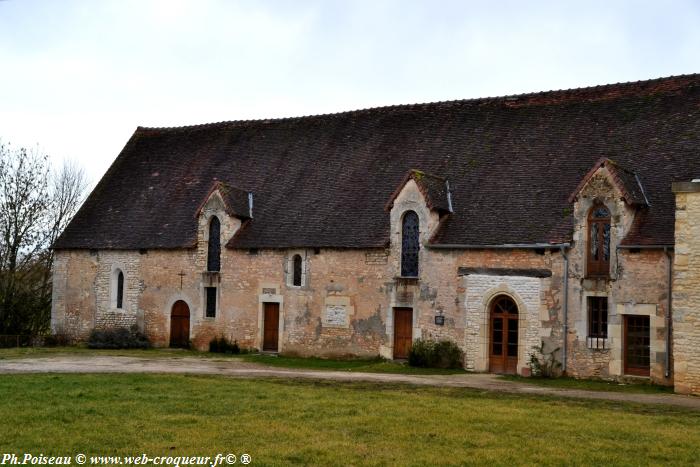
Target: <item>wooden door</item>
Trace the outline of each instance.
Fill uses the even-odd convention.
[[[190,311],[188,306],[184,301],[180,300],[173,304],[171,312],[170,341],[170,347],[178,347],[187,348],[189,344],[190,316]]]
[[[490,316],[489,368],[491,373],[513,374],[517,374],[518,348],[518,311],[517,306],[511,298],[506,296],[502,296],[495,299],[491,307]]]
[[[263,351],[271,351],[278,352],[279,323],[279,303],[264,303],[263,332]]]
[[[393,355],[395,359],[407,359],[412,343],[412,318],[413,310],[410,308],[394,308],[394,350]]]
[[[650,372],[650,337],[649,316],[624,315],[624,324],[625,374],[640,376],[649,376]]]

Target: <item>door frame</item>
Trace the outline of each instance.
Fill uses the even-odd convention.
[[[410,325],[411,335],[411,344],[413,343],[414,337],[415,310],[413,307],[412,307],[392,307],[392,358],[397,360],[396,353],[396,314],[397,310],[409,310],[411,313]],[[401,359],[404,359],[404,357],[397,357]],[[405,358],[408,358],[408,352],[407,354]]]
[[[264,340],[264,303],[277,303],[279,306],[279,318],[278,341],[278,353],[283,351],[284,347],[284,342],[282,338],[284,329],[284,299],[282,295],[272,293],[268,294],[262,293],[258,293],[258,318],[257,322],[258,326],[257,341],[257,348],[262,351]],[[266,283],[259,286],[261,287],[260,291],[262,292],[264,288],[274,289],[275,292],[279,290],[278,284]]]
[[[622,341],[623,345],[622,352],[622,360],[623,375],[629,376],[650,377],[652,360],[651,359],[651,339],[652,335],[651,316],[647,315],[623,314],[623,327],[622,331],[623,337]],[[627,352],[628,332],[628,321],[630,317],[635,318],[646,318],[648,322],[649,344],[649,363],[647,369],[635,368],[630,369],[628,366]]]
[[[487,330],[487,336],[486,341],[487,345],[486,352],[487,372],[494,373],[491,362],[493,341],[493,311],[497,301],[503,297],[511,301],[515,307],[516,311],[517,320],[509,319],[505,319],[502,330],[503,334],[503,340],[502,349],[504,352],[503,357],[503,364],[504,370],[501,374],[518,374],[518,367],[520,363],[522,334],[522,324],[523,315],[521,306],[518,300],[509,294],[505,293],[497,293],[491,297],[486,308]],[[515,357],[509,357],[515,359],[515,367],[513,373],[507,371],[508,366],[507,345],[508,340],[507,336],[508,328],[507,323],[511,321],[516,321],[517,339],[516,338],[517,348],[517,353]]]
[[[173,319],[172,321],[174,306],[179,302],[183,302],[187,308],[188,312],[188,324],[187,328],[188,336],[188,342],[191,342],[192,338],[192,308],[189,304],[188,301],[183,298],[177,298],[170,304],[168,316],[168,347],[172,347],[172,329]]]
[[[273,302],[264,302],[263,305],[263,311],[262,330],[263,338],[261,344],[261,352],[266,352],[279,353],[280,349],[280,342],[281,338],[280,329],[280,316],[281,316],[279,303]],[[276,349],[265,349],[265,330],[266,326],[265,311],[268,305],[275,305],[277,309],[277,318],[276,341]]]

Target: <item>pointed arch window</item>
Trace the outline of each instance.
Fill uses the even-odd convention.
[[[420,249],[419,234],[419,219],[417,214],[413,211],[407,211],[404,215],[402,222],[401,266],[401,277],[418,277],[419,265],[419,253]]]
[[[220,235],[220,220],[215,216],[213,216],[210,221],[209,228],[208,244],[207,267],[207,271],[220,271],[220,256],[221,252]]]
[[[611,251],[611,219],[610,212],[605,205],[601,203],[597,203],[590,209],[588,217],[588,249],[587,268],[588,276],[605,277],[609,276]]]

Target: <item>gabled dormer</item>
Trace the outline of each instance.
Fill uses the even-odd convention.
[[[392,194],[386,206],[386,211],[391,211],[397,199],[406,191],[407,186],[412,181],[411,188],[416,189],[422,195],[423,203],[429,210],[434,211],[439,215],[444,215],[452,212],[452,204],[451,193],[448,180],[442,177],[426,173],[420,170],[412,169],[407,173],[399,184],[397,188]]]
[[[641,219],[649,204],[647,196],[641,181],[635,172],[607,158],[601,158],[584,177],[568,199],[574,206],[574,242],[581,254],[582,273],[589,278],[616,278],[616,273],[611,266],[616,261],[616,249],[632,229],[635,219]]]
[[[198,221],[198,256],[202,271],[207,272],[219,272],[221,268],[221,246],[226,244],[236,233],[241,227],[243,223],[253,217],[253,194],[218,181],[215,181],[196,213]]]
[[[452,199],[448,181],[444,178],[413,169],[408,172],[389,199],[385,207],[390,213],[391,243],[392,257],[396,259],[396,266],[397,276],[404,278],[417,278],[420,274],[420,266],[423,246],[427,244],[440,225],[441,220],[452,212]]]

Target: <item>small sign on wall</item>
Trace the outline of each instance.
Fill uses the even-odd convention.
[[[437,315],[434,317],[435,325],[442,326],[443,326],[445,321],[445,317],[442,315]]]
[[[331,295],[326,297],[325,303],[321,311],[323,327],[338,328],[348,328],[354,314],[354,307],[351,303],[350,298],[346,296]]]
[[[348,324],[348,320],[347,307],[344,305],[326,305],[325,314],[324,325],[332,327],[346,327]]]

